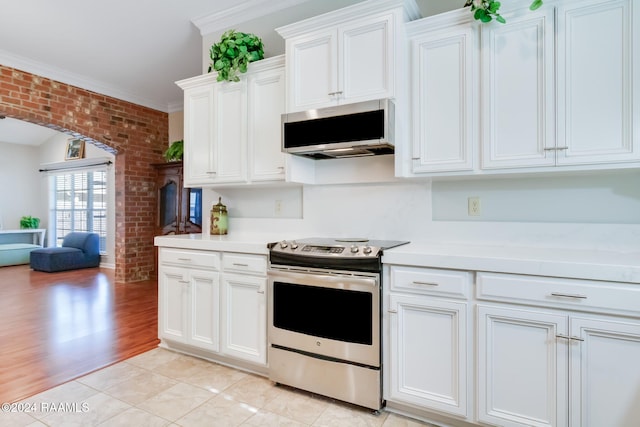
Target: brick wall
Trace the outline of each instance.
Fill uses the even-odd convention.
[[[155,278],[155,266],[153,241],[156,205],[155,171],[149,164],[164,161],[162,155],[168,144],[168,114],[55,81],[12,68],[0,65],[0,114],[49,127],[78,138],[116,154],[115,166],[116,184],[116,238],[115,242],[116,280],[120,282],[130,282]]]

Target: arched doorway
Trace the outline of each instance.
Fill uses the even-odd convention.
[[[155,277],[155,268],[153,243],[156,202],[155,183],[155,170],[149,165],[163,161],[162,155],[168,144],[168,114],[11,68],[0,65],[0,115],[14,118],[49,127],[116,154],[115,169],[116,230],[115,247],[116,281],[123,282],[146,280]]]

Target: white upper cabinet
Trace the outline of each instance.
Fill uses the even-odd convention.
[[[506,25],[495,22],[481,25],[482,45],[482,93],[482,168],[537,166],[552,166],[555,162],[553,151],[549,156],[546,148],[555,147],[554,80],[554,15],[552,7],[546,5],[534,13],[527,9],[511,14],[505,14]]]
[[[505,13],[506,24],[493,23],[482,26],[482,169],[608,164],[640,161],[640,142],[638,138],[638,118],[632,115],[632,106],[639,101],[637,85],[639,47],[637,30],[640,13],[640,7],[630,0],[602,0],[580,1],[566,0],[545,4],[534,13],[524,8]]]
[[[203,75],[177,83],[184,91],[184,180],[185,186],[197,186],[211,182],[212,177],[216,172],[216,164],[212,145],[214,139],[213,116],[215,75]]]
[[[249,181],[278,181],[284,179],[285,167],[285,156],[281,149],[281,115],[285,110],[285,68],[281,66],[274,69],[250,75],[247,79],[248,92],[247,97],[248,102],[247,106],[248,112],[247,122],[248,128],[247,138],[248,155]]]
[[[633,115],[633,104],[637,107],[640,100],[637,87],[640,83],[639,57],[640,53],[640,2],[625,0],[604,1],[600,0],[563,4],[557,8],[557,35],[558,139],[557,144],[558,164],[601,163],[640,160],[640,113],[636,110]]]
[[[396,94],[396,73],[404,70],[398,69],[400,54],[398,46],[400,42],[403,22],[417,17],[419,12],[414,2],[385,0],[381,1],[368,1],[276,29],[286,39],[287,73],[287,111],[292,112],[381,98],[393,98]]]
[[[284,81],[284,55],[250,63],[248,73],[240,75],[240,82],[216,82],[216,73],[176,82],[185,92],[184,130],[185,148],[184,166],[185,172],[185,186],[201,186],[243,184],[259,181],[285,181],[285,157],[281,150],[281,137],[280,116],[284,111],[285,86]]]
[[[247,137],[247,82],[244,78],[239,82],[227,82],[217,83],[214,87],[214,116],[213,120],[214,136],[213,142],[214,158],[217,164],[216,173],[211,176],[213,182],[219,183],[230,182],[242,182],[246,179],[247,149],[246,145]]]
[[[640,161],[640,115],[633,111],[640,101],[640,4],[634,0],[548,0],[536,11],[529,10],[530,0],[513,0],[502,5],[501,11],[507,23],[473,21],[467,8],[425,18],[406,25],[410,48],[411,80],[411,150],[402,153],[398,175],[457,175],[609,169],[636,167]]]
[[[407,24],[407,34],[410,40],[410,50],[412,142],[412,173],[471,170],[474,165],[473,155],[477,137],[475,116],[477,112],[474,102],[477,96],[477,29],[469,24],[470,14],[465,10],[439,17],[417,21]]]

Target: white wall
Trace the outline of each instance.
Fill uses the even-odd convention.
[[[262,212],[254,217],[237,215],[237,208],[257,201],[245,199],[252,193],[233,190],[204,190],[203,195],[204,217],[208,217],[208,211],[221,194],[229,210],[229,232],[242,234],[281,233],[282,238],[297,238],[317,236],[367,237],[373,239],[402,239],[424,243],[459,243],[473,245],[493,244],[500,245],[519,245],[600,250],[636,250],[640,241],[640,215],[630,222],[628,214],[623,221],[618,221],[618,213],[601,207],[618,197],[616,209],[640,213],[640,199],[631,192],[629,197],[608,196],[596,186],[581,188],[576,197],[590,199],[595,209],[600,210],[596,221],[551,221],[548,216],[557,206],[549,202],[550,198],[567,197],[567,187],[577,178],[540,176],[541,191],[532,191],[518,181],[508,177],[487,181],[485,205],[494,202],[509,206],[513,205],[509,195],[522,189],[531,203],[538,204],[540,213],[528,212],[521,219],[516,209],[509,221],[484,217],[473,221],[462,218],[459,211],[466,211],[466,205],[444,209],[434,206],[443,200],[459,198],[459,188],[464,188],[465,183],[458,181],[455,189],[441,188],[441,184],[428,181],[372,184],[326,185],[303,185],[297,199],[285,198],[293,194],[291,189],[261,188],[261,206],[254,206],[254,212]],[[286,218],[275,216],[265,217],[264,212],[273,212],[273,202],[278,199],[297,205],[294,209],[284,205],[283,209],[300,210],[301,216]],[[632,188],[638,175],[623,174],[612,174],[603,182],[607,185],[613,183],[620,188]],[[438,212],[443,216],[434,220],[433,212]],[[508,193],[501,195],[503,189],[511,187]],[[562,216],[566,218],[572,214],[564,212]],[[575,210],[583,209],[576,203]],[[627,184],[630,177],[635,179]]]
[[[41,193],[39,167],[38,147],[0,142],[0,225],[5,229],[19,229],[21,216],[32,216],[41,218],[41,227],[46,227],[47,208],[41,202]]]

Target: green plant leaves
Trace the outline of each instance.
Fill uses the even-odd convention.
[[[532,11],[536,10],[543,5],[543,0],[534,0],[530,6],[529,9]]]
[[[174,141],[164,153],[164,156],[167,161],[178,160],[182,160],[183,156],[184,146],[183,140],[177,140],[179,141]]]
[[[474,19],[478,20],[484,23],[488,23],[494,19],[499,22],[504,24],[507,20],[498,13],[501,5],[500,1],[490,0],[466,0],[464,6],[465,7],[470,7],[470,11],[474,14]],[[532,11],[540,8],[543,4],[543,0],[533,0],[529,8]]]
[[[247,71],[248,63],[259,60],[264,58],[264,47],[261,39],[255,35],[234,31],[236,30],[227,30],[221,37],[220,42],[211,46],[210,51],[210,55],[212,62],[209,67],[208,72],[214,71],[218,72],[217,81],[240,81],[237,72],[244,73]]]

